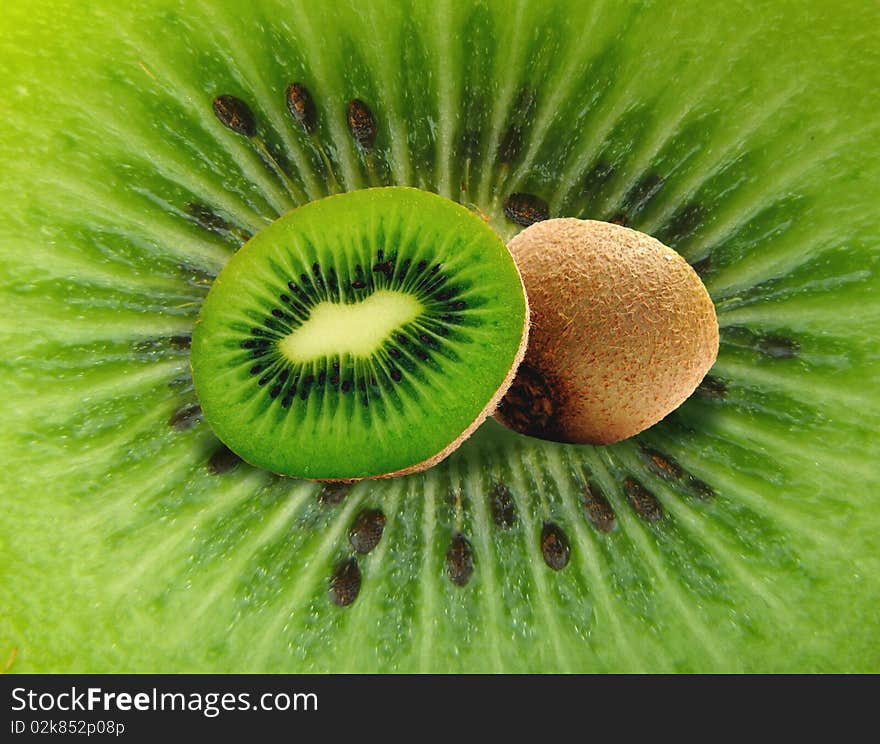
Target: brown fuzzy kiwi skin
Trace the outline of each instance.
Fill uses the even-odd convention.
[[[508,245],[524,280],[531,310],[530,342],[521,370],[495,415],[502,424],[522,433],[555,441],[603,445],[629,438],[663,419],[691,395],[717,358],[719,335],[714,304],[697,274],[680,255],[648,235],[615,224],[561,217],[536,223],[515,236]]]

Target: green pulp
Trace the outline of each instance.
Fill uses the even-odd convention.
[[[547,671],[880,671],[880,515],[877,267],[880,215],[880,9],[865,2],[683,3],[541,2],[366,2],[236,2],[63,3],[6,3],[0,13],[0,278],[2,285],[0,580],[0,667],[22,672]],[[217,475],[208,466],[219,442],[195,414],[186,341],[212,280],[245,238],[296,205],[330,193],[334,179],[345,191],[380,184],[415,185],[473,206],[506,238],[519,228],[502,211],[510,193],[535,194],[557,215],[618,219],[660,238],[700,268],[718,310],[723,342],[710,382],[678,411],[634,441],[599,449],[531,441],[488,423],[447,462],[421,475],[354,486],[339,507],[321,505],[318,484],[282,479],[244,465]],[[364,580],[355,603],[342,609],[327,599],[332,567],[351,553],[346,534],[361,508],[382,509],[388,521],[378,547],[358,559]],[[238,95],[252,107],[262,148],[219,124],[210,105],[218,94]],[[370,104],[378,131],[372,152],[359,150],[346,126],[346,104],[355,97]],[[308,136],[286,111],[284,91],[293,80],[307,84],[318,110],[316,133]],[[458,531],[473,545],[474,575],[462,588],[446,576],[445,553]],[[572,544],[570,565],[553,572],[541,557],[542,523],[559,524]],[[640,518],[623,485],[633,476],[663,505],[659,522]],[[587,482],[604,491],[617,528],[597,530],[584,504]],[[494,524],[491,497],[499,483],[509,491],[518,518],[508,530]],[[674,459],[688,475],[665,476],[645,463],[643,445]],[[217,219],[192,218],[206,204]]]

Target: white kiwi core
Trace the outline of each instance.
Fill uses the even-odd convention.
[[[279,342],[279,348],[291,361],[302,363],[330,356],[348,354],[355,357],[370,357],[394,331],[419,317],[425,309],[420,301],[411,295],[389,290],[378,290],[360,302],[354,303],[336,303],[325,301],[316,305],[305,322]]]

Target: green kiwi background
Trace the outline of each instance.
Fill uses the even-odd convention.
[[[2,288],[0,578],[0,668],[12,671],[880,671],[880,551],[877,250],[880,242],[880,6],[862,2],[687,3],[549,2],[149,2],[132,9],[95,2],[8,2],[0,13],[0,239]],[[380,183],[416,185],[477,206],[506,238],[520,229],[503,214],[511,193],[545,199],[551,215],[617,219],[663,239],[699,268],[718,308],[722,347],[711,377],[681,409],[636,439],[605,448],[556,445],[515,436],[490,421],[447,462],[421,475],[355,485],[338,505],[318,484],[281,479],[229,460],[198,415],[188,373],[187,337],[212,278],[244,238],[294,205],[326,194],[330,183],[318,141],[344,190]],[[385,533],[371,553],[359,556],[361,592],[350,607],[336,607],[327,594],[333,568],[353,554],[347,531],[368,507],[386,514]],[[256,114],[258,136],[288,178],[267,166],[255,143],[220,126],[210,107],[219,93],[242,97]],[[283,92],[293,80],[307,84],[318,109],[317,135],[309,137],[287,114]],[[357,97],[376,115],[377,138],[369,156],[358,149],[346,127],[346,104]],[[464,585],[452,583],[445,555],[460,532],[451,571]]]

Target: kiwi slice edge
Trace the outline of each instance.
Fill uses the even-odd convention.
[[[852,28],[877,28],[876,10],[855,4],[724,12],[724,34],[699,22],[699,7],[679,18],[670,41],[650,43],[660,9],[560,13],[553,4],[526,4],[517,25],[493,4],[444,11],[441,24],[425,10],[406,14],[366,3],[292,21],[280,3],[259,4],[233,26],[229,7],[159,3],[138,15],[115,6],[100,16],[44,3],[4,8],[0,85],[13,113],[0,119],[0,156],[11,174],[0,187],[3,293],[11,312],[1,329],[13,355],[2,378],[4,472],[0,660],[13,671],[204,670],[830,670],[877,669],[878,521],[876,339],[877,129],[868,123],[880,89],[870,53],[844,56]],[[223,459],[187,396],[185,339],[205,288],[244,232],[255,231],[289,202],[286,187],[247,142],[218,127],[209,105],[217,94],[247,95],[259,121],[283,122],[285,86],[300,77],[309,85],[320,111],[319,130],[343,184],[369,185],[369,159],[346,137],[345,104],[367,101],[381,124],[372,158],[376,176],[456,194],[465,174],[471,199],[501,230],[515,231],[502,208],[509,194],[536,192],[559,215],[584,210],[611,219],[620,205],[637,227],[675,237],[675,248],[703,267],[722,322],[722,356],[702,390],[679,413],[635,442],[596,451],[529,442],[488,424],[450,461],[431,473],[350,490],[335,507],[314,485],[280,483]],[[328,598],[328,582],[353,590],[348,533],[363,508],[381,509],[388,521],[375,549],[356,559],[361,577],[357,598],[342,609]],[[314,188],[322,159],[293,127],[276,133],[312,176],[297,189]],[[664,55],[682,68],[675,90],[637,95],[665,78]],[[321,49],[324,24],[352,30]],[[461,163],[458,135],[477,146],[471,164]],[[567,535],[570,557],[562,569],[560,539],[549,523]],[[407,75],[379,61],[408,55]],[[542,61],[526,87],[526,59]],[[398,31],[423,40],[404,50]],[[463,114],[436,101],[455,95]],[[480,64],[467,71],[462,59],[473,50]]]

